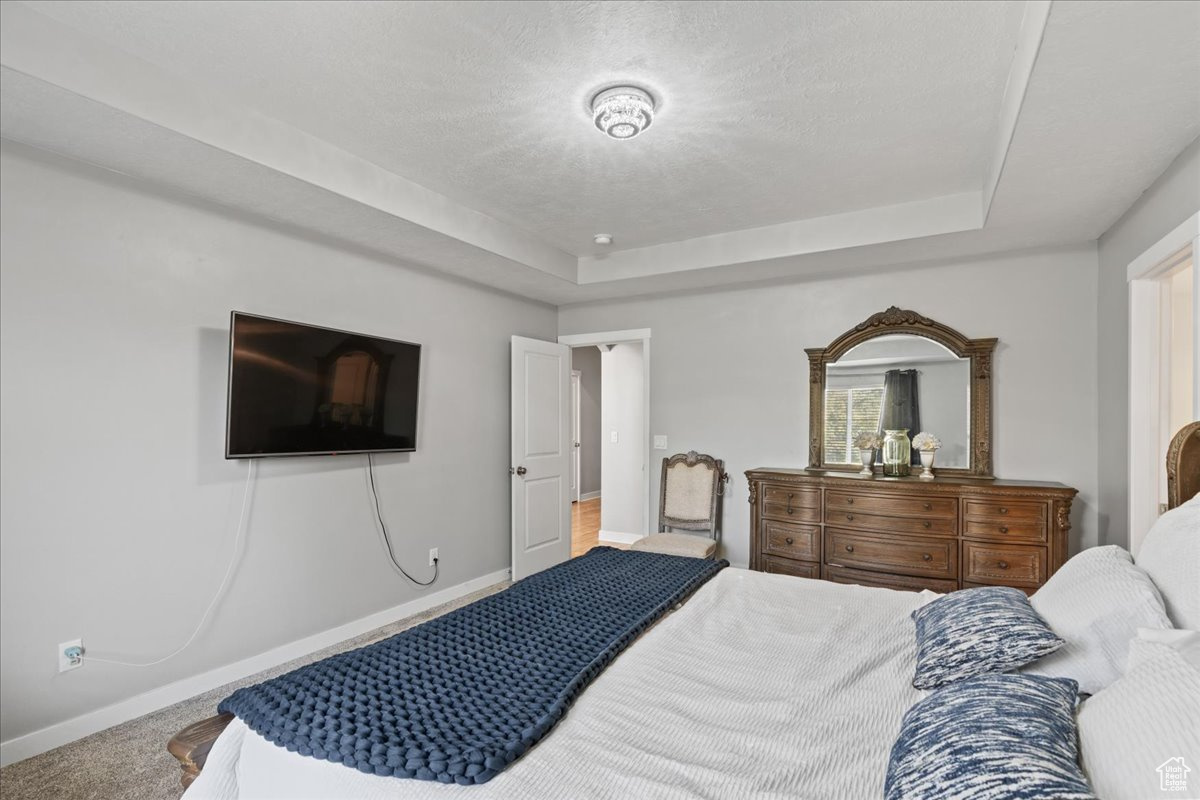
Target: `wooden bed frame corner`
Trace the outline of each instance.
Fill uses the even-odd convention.
[[[1172,509],[1200,493],[1200,420],[1186,426],[1175,435],[1169,447],[1166,462],[1169,501],[1168,506]],[[218,737],[234,719],[234,715],[226,713],[211,717],[190,725],[171,738],[166,748],[180,763],[182,774],[182,785],[187,789],[199,774],[213,745]]]
[[[187,727],[171,738],[167,745],[167,751],[180,762],[182,773],[181,783],[186,790],[199,774],[212,747],[218,737],[234,718],[233,714],[225,713],[202,720]]]

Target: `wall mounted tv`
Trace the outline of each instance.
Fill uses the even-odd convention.
[[[236,312],[231,316],[226,458],[411,451],[416,448],[420,345]]]

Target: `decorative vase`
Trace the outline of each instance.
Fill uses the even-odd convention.
[[[907,429],[896,429],[894,430],[885,430],[885,436],[882,448],[883,460],[883,475],[890,477],[898,477],[911,475],[911,444],[907,434]]]
[[[920,450],[921,459],[923,470],[919,477],[924,480],[931,480],[935,477],[932,469],[935,458],[936,450],[928,449]]]
[[[864,475],[873,475],[874,453],[876,452],[872,449],[863,449],[859,450],[862,469],[859,474]]]

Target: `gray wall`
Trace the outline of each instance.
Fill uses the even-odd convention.
[[[1129,439],[1129,301],[1127,268],[1132,261],[1200,209],[1200,142],[1199,138],[1187,148],[1122,217],[1098,240],[1099,268],[1097,333],[1099,368],[1099,434],[1109,452],[1098,464],[1099,512],[1099,543],[1128,546],[1128,463],[1125,457]]]
[[[1060,481],[1081,490],[1072,514],[1071,550],[1097,544],[1096,251],[1091,245],[999,257],[905,272],[565,307],[560,310],[560,334],[635,328],[652,328],[651,434],[669,435],[672,453],[693,449],[724,458],[733,479],[724,508],[724,552],[735,565],[748,563],[748,510],[744,470],[758,466],[803,467],[807,464],[808,371],[804,347],[823,346],[866,317],[893,304],[922,312],[972,337],[999,337],[994,374],[995,468],[1000,477]],[[653,508],[657,508],[658,481],[649,474]]]
[[[512,333],[551,340],[556,332],[556,309],[448,280],[149,193],[107,173],[46,158],[5,142],[0,159],[3,267],[0,273],[0,402],[3,406],[0,527],[0,625],[3,629],[0,739],[4,740],[339,625],[509,566],[509,338]],[[384,556],[373,518],[362,456],[263,460],[253,494],[244,548],[227,594],[193,647],[159,667],[136,669],[94,663],[60,676],[55,669],[56,644],[80,636],[91,654],[129,660],[153,660],[182,645],[217,586],[229,557],[247,464],[223,459],[228,318],[231,308],[423,343],[419,451],[377,457],[380,498],[400,561],[423,577],[429,547],[440,547],[442,577],[433,589],[419,590],[395,573]]]
[[[645,430],[645,378],[643,345],[637,342],[615,344],[601,353],[602,371],[602,470],[603,500],[601,506],[601,532],[642,535],[649,533],[644,488],[647,434]]]
[[[572,348],[572,368],[581,371],[581,477],[580,482],[582,495],[601,492],[601,364],[600,351],[594,346]]]

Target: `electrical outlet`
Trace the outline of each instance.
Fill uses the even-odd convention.
[[[666,450],[668,447],[668,438],[664,435],[655,435],[653,438],[653,447],[657,450]]]
[[[438,548],[431,548],[429,552],[429,566],[434,566],[436,561],[439,557],[439,553]]]
[[[610,430],[610,442],[614,444],[619,443],[619,434],[617,430]]]
[[[76,640],[60,643],[57,650],[58,670],[60,673],[76,669],[84,665],[82,639],[74,639]],[[72,651],[72,655],[68,655],[68,651]]]

